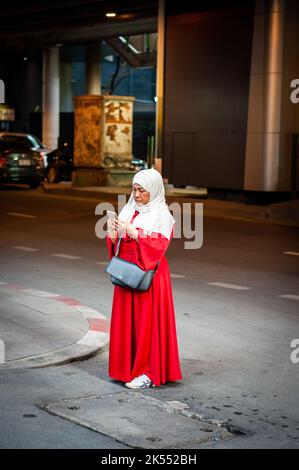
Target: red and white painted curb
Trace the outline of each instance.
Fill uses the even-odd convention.
[[[83,360],[107,349],[109,344],[109,322],[107,318],[98,311],[81,303],[73,298],[36,289],[31,288],[27,288],[19,284],[6,282],[0,282],[0,290],[14,290],[20,293],[28,294],[39,297],[50,299],[55,302],[61,302],[73,308],[75,313],[83,314],[88,323],[88,330],[84,336],[74,344],[65,347],[61,349],[39,355],[29,356],[25,358],[13,360],[0,364],[0,370],[5,369],[44,367],[55,365],[60,365],[79,360]]]

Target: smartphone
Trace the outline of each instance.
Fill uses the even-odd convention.
[[[107,214],[109,219],[112,220],[116,218],[117,218],[117,216],[116,212],[107,210]]]

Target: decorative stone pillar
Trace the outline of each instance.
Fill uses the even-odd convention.
[[[74,162],[75,168],[72,179],[74,186],[100,185],[117,186],[130,186],[134,171],[130,170],[132,157],[133,113],[133,97],[102,95],[83,95],[75,98],[75,127],[74,150]]]

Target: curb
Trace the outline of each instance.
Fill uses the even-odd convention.
[[[78,312],[84,316],[88,322],[88,329],[85,335],[75,343],[60,349],[50,352],[10,361],[4,363],[0,363],[0,371],[29,368],[39,368],[60,365],[89,358],[108,349],[109,341],[109,322],[107,318],[98,311],[94,309],[82,304],[75,299],[57,294],[53,293],[25,287],[19,284],[4,282],[0,282],[0,288],[8,289],[41,297],[64,303],[73,308],[76,313]]]
[[[107,186],[95,187],[72,187],[71,185],[63,184],[65,185],[57,184],[50,184],[42,181],[41,187],[44,194],[54,194],[61,195],[86,197],[93,198],[97,198],[104,195],[107,196],[116,195],[121,192],[121,193],[126,195],[130,195],[132,191],[130,187],[111,187]],[[207,190],[205,188],[197,189],[191,189],[169,188],[165,188],[165,193],[166,197],[172,197],[206,198],[207,194]]]
[[[176,202],[178,197],[186,202],[190,203],[199,201],[204,204],[204,214],[208,217],[231,220],[262,223],[295,227],[299,227],[299,222],[298,209],[286,210],[279,210],[275,207],[286,203],[274,204],[267,206],[248,205],[246,208],[243,203],[237,203],[232,201],[228,207],[227,204],[221,205],[222,201],[207,199],[207,193],[203,187],[201,190],[187,190],[175,188],[165,192],[169,203]],[[43,183],[42,188],[43,195],[52,195],[72,197],[80,197],[86,199],[91,199],[98,200],[99,197],[106,198],[110,198],[117,195],[114,187],[101,187],[96,191],[89,188],[72,188],[71,186],[63,187],[58,184],[54,187]],[[119,192],[127,195],[131,192],[130,188],[120,187]]]

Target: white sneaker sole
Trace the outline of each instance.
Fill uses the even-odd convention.
[[[125,386],[128,388],[137,390],[139,389],[143,389],[154,388],[155,386],[156,385],[152,384],[149,386],[137,386],[133,384],[129,383],[125,383]]]

